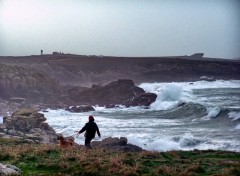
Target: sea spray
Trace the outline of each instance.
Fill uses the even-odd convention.
[[[101,139],[97,138],[93,140],[100,140],[109,137],[127,137],[129,142],[148,150],[166,151],[173,150],[191,150],[195,149],[204,150],[212,149],[223,150],[236,151],[240,152],[240,144],[239,140],[240,132],[240,126],[238,118],[240,99],[240,81],[218,81],[210,82],[196,81],[198,82],[162,83],[152,83],[142,84],[144,89],[162,96],[155,102],[159,101],[160,107],[145,109],[141,107],[128,107],[120,106],[116,108],[95,107],[96,111],[92,112],[78,113],[73,113],[62,110],[50,110],[47,112],[43,112],[48,122],[56,131],[61,132],[66,136],[74,133],[74,131],[79,130],[87,121],[89,114],[93,115],[100,129],[102,135]],[[82,134],[74,140],[80,144],[84,144],[84,136]],[[206,115],[210,120],[207,121],[200,119]],[[161,106],[166,107],[166,110],[162,110]],[[161,110],[155,110],[158,108]],[[217,118],[218,116],[223,118]]]
[[[209,120],[213,118],[216,118],[219,114],[221,110],[219,107],[207,107],[207,108],[206,112],[207,110],[207,115],[201,118],[204,120]]]
[[[232,119],[233,121],[238,120],[240,119],[240,112],[230,112],[229,114],[228,112],[228,117]]]
[[[182,92],[182,88],[173,84],[172,84],[164,86],[161,90],[159,88],[157,96],[158,94],[156,101],[150,105],[150,108],[154,110],[166,110],[176,108],[178,106],[181,96]]]
[[[178,143],[171,140],[163,139],[158,139],[152,142],[147,145],[146,145],[145,149],[151,151],[160,151],[164,152],[174,150],[180,150],[180,147]]]
[[[240,130],[240,124],[238,124],[235,128],[235,129]]]

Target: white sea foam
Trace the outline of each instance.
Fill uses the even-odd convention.
[[[205,96],[212,94],[207,91],[200,88],[224,88],[228,87],[233,88],[240,88],[240,81],[216,81],[212,82],[200,81],[197,82],[189,83],[165,83],[143,84],[139,85],[147,92],[155,92],[158,96],[156,102],[151,105],[150,109],[145,109],[141,107],[133,107],[127,108],[123,106],[120,106],[116,108],[94,107],[96,111],[81,113],[73,113],[63,110],[49,110],[49,112],[42,112],[44,113],[48,123],[53,127],[56,132],[61,132],[65,136],[73,135],[77,131],[81,129],[88,120],[88,115],[93,115],[100,129],[102,135],[101,139],[97,138],[94,140],[100,140],[109,137],[127,137],[130,144],[131,143],[137,145],[147,150],[165,151],[174,150],[189,150],[198,149],[202,150],[213,149],[220,149],[225,150],[240,151],[239,141],[238,141],[240,125],[232,124],[231,136],[225,141],[220,137],[225,135],[224,123],[222,129],[220,125],[214,127],[214,120],[210,121],[203,121],[198,117],[192,115],[185,118],[178,118],[175,116],[168,116],[169,110],[177,107],[181,102],[198,103],[206,107],[206,119],[211,119],[217,117],[223,107],[216,104],[218,99],[215,100],[215,94],[211,97]],[[230,102],[234,106],[238,105],[239,100],[226,97],[227,100],[220,102],[228,104]],[[236,120],[240,117],[236,109],[228,114],[229,118]],[[80,144],[84,144],[84,136],[82,134],[74,139]],[[212,101],[214,102],[210,105],[205,102]],[[191,119],[196,119],[193,125]]]
[[[207,107],[207,115],[201,118],[204,120],[209,120],[213,118],[217,117],[221,110],[219,107]]]
[[[196,137],[191,133],[200,134],[204,134],[208,131],[212,135],[212,129],[195,128],[191,130],[184,129],[184,122],[179,119],[158,119],[150,117],[143,118],[139,118],[133,117],[129,119],[124,117],[124,113],[121,117],[113,115],[116,113],[102,115],[102,112],[93,112],[96,114],[93,114],[102,134],[102,138],[96,138],[93,140],[100,140],[109,137],[119,137],[123,136],[128,138],[129,143],[131,143],[141,147],[147,150],[162,151],[178,150],[209,149],[219,149],[223,148],[230,150],[238,150],[234,148],[234,144],[230,141],[228,142],[215,140],[215,142],[210,138],[202,135],[202,138]],[[49,112],[43,112],[50,126],[52,126],[57,133],[61,133],[65,136],[70,136],[76,134],[76,131],[80,130],[88,120],[88,115],[85,113],[73,113],[63,110],[49,110]],[[77,143],[82,144],[84,143],[84,137],[82,134],[79,136],[74,136]],[[233,145],[233,148],[227,148],[228,145]],[[240,124],[235,128],[240,130]],[[184,131],[192,131],[187,133]]]
[[[139,146],[146,150],[153,151],[159,151],[163,152],[175,150],[195,150],[193,149],[205,150],[214,149],[212,150],[226,149],[234,151],[239,151],[239,145],[237,141],[226,141],[222,140],[206,139],[205,137],[199,138],[194,137],[191,133],[186,133],[181,136],[178,137],[178,140],[174,140],[173,138],[165,137],[153,139],[149,140],[150,139],[136,138],[131,137],[133,138],[128,137],[129,141],[129,143]]]
[[[234,121],[240,119],[240,112],[230,112],[229,114],[228,112],[228,117],[232,119]]]
[[[180,148],[179,143],[175,142],[171,140],[163,139],[158,139],[152,142],[148,145],[144,147],[146,150],[155,151],[161,151],[166,152],[164,151],[179,150]]]
[[[3,118],[4,117],[0,116],[0,124],[3,123]]]
[[[152,88],[152,91],[149,85],[146,85],[146,89],[147,91],[151,91],[157,94],[157,98],[155,102],[150,105],[150,109],[155,110],[166,110],[176,108],[178,105],[182,95],[182,87],[178,86],[174,84],[167,84],[161,87],[159,85],[158,88],[156,83]]]
[[[220,101],[221,97],[203,97],[198,95],[194,95],[192,91],[202,89],[206,89],[233,88],[240,88],[240,80],[232,80],[228,81],[220,80],[219,80],[211,82],[207,81],[185,82],[162,83],[143,83],[138,86],[142,88],[147,92],[149,92],[157,94],[157,98],[155,102],[151,104],[151,109],[154,110],[166,110],[176,108],[179,104],[179,102],[190,102],[203,105],[207,107],[216,105],[221,106],[223,107],[228,106],[227,100],[224,99],[224,101]],[[214,115],[218,110],[216,109],[214,110],[210,110],[208,116],[205,118],[212,118]],[[234,106],[236,105],[231,105]]]
[[[208,81],[204,81],[188,82],[181,82],[163,83],[143,83],[139,85],[142,88],[146,91],[149,92],[153,92],[157,93],[160,89],[161,91],[161,87],[171,84],[173,84],[177,86],[182,87],[187,90],[200,89],[218,88],[240,88],[240,80],[227,80],[229,81],[222,80],[219,80],[215,81],[211,81],[213,82]]]
[[[234,128],[240,130],[240,124],[239,124]]]

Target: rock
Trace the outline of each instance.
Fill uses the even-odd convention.
[[[34,109],[30,108],[23,108],[25,109],[21,109],[14,112],[11,117],[6,118],[5,125],[4,123],[6,130],[7,128],[7,134],[13,136],[20,136],[24,140],[28,142],[39,143],[57,143],[57,136],[55,130],[46,123],[46,119],[43,114],[39,113]]]
[[[114,138],[108,137],[110,138],[106,138],[101,141],[98,145],[99,146],[105,146],[103,147],[110,146],[123,146],[127,144],[127,139],[128,138],[122,137],[120,139],[116,137]]]
[[[109,107],[109,105],[113,106],[116,105],[137,106],[147,106],[154,102],[157,96],[155,94],[149,93],[145,93],[145,92],[142,88],[135,86],[133,81],[132,80],[122,79],[117,80],[119,81],[112,82],[104,86],[94,86],[94,88],[90,88],[85,90],[77,91],[77,90],[68,93],[71,100],[79,104],[83,104],[96,105],[105,106]]]
[[[29,116],[34,113],[38,113],[37,112],[35,109],[29,108],[25,108],[18,110],[14,112],[12,116]]]
[[[68,111],[73,112],[79,113],[77,112],[84,112],[95,111],[95,109],[91,106],[86,105],[82,105],[80,106],[71,106],[65,109]]]
[[[142,94],[141,94],[135,97],[134,98],[132,101],[127,101],[123,104],[126,104],[128,106],[148,106],[153,102],[156,100],[157,96],[156,94],[150,93],[144,93]]]
[[[131,152],[141,152],[142,150],[142,148],[138,146],[132,144],[128,144],[118,149],[118,151]]]
[[[192,55],[189,57],[198,58],[203,58],[204,54],[205,53],[196,53]]]
[[[50,76],[36,70],[22,67],[16,66],[5,65],[0,63],[0,98],[7,99],[5,100],[10,100],[10,102],[22,103],[25,102],[29,103],[52,102],[57,102],[55,98],[57,97],[59,100],[59,96],[55,95],[60,93],[60,90],[58,82],[58,81],[54,79]]]
[[[8,134],[11,135],[15,134],[16,132],[13,130],[8,130]]]
[[[7,128],[11,126],[15,131],[19,131],[27,133],[28,132],[33,128],[36,128],[42,124],[46,119],[43,114],[38,113],[35,109],[29,109],[26,108],[15,111],[12,115],[11,118],[7,118],[6,120],[6,124]]]
[[[98,147],[110,149],[120,151],[122,151],[129,152],[127,151],[136,152],[142,151],[142,148],[139,147],[134,145],[130,144],[127,143],[127,138],[123,137],[117,138],[116,136],[115,138],[109,137],[110,138],[106,138],[101,141],[95,141],[91,142],[91,145],[94,147]]]
[[[21,174],[21,170],[15,166],[11,165],[4,165],[0,163],[0,175],[3,176],[19,175]]]

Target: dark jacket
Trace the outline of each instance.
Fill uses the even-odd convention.
[[[81,133],[85,131],[86,131],[86,133],[85,137],[90,138],[94,138],[97,131],[97,133],[100,138],[101,133],[100,135],[99,129],[97,125],[94,121],[89,121],[89,122],[85,124],[85,126],[78,132]]]

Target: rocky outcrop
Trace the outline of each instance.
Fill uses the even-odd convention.
[[[20,109],[13,113],[11,117],[8,117],[4,118],[4,122],[2,126],[1,124],[0,131],[0,133],[1,137],[10,138],[20,138],[24,141],[30,143],[57,143],[57,135],[53,129],[53,128],[48,125],[45,121],[46,119],[43,114],[39,113],[34,109]]]
[[[196,53],[192,55],[189,57],[198,58],[203,58],[204,54],[205,53]]]
[[[12,101],[23,103],[23,102],[31,104],[31,103],[48,102],[54,102],[56,99],[56,97],[59,99],[59,97],[54,95],[56,95],[60,92],[58,84],[56,80],[45,74],[44,74],[32,69],[15,66],[8,66],[0,63],[0,98]]]
[[[69,90],[69,96],[71,100],[79,104],[84,104],[95,105],[106,106],[119,104],[129,106],[148,106],[153,102],[156,100],[157,95],[156,95],[152,93],[145,93],[145,92],[142,88],[135,86],[133,81],[132,80],[122,79],[117,80],[119,81],[112,82],[104,86],[93,86],[93,87],[86,90],[81,91],[77,92],[77,90],[73,91]]]
[[[21,170],[15,166],[11,165],[4,165],[0,163],[0,175],[3,176],[11,176],[15,175],[13,176],[19,175],[21,174]]]
[[[91,145],[94,147],[104,148],[112,150],[122,151],[129,152],[139,152],[143,149],[135,145],[129,144],[128,143],[127,138],[123,137],[117,138],[116,136],[115,138],[109,137],[110,138],[106,138],[101,141],[95,141],[91,142]]]
[[[77,113],[82,112],[96,111],[95,110],[92,106],[84,105],[80,105],[82,106],[71,106],[65,109],[68,111]]]

